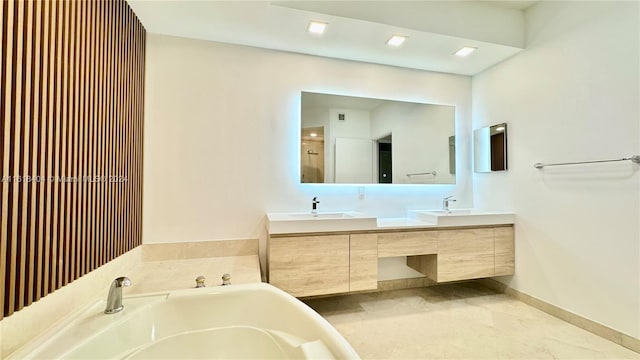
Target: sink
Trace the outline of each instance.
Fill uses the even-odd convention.
[[[434,213],[440,215],[446,215],[448,216],[451,215],[470,214],[474,211],[471,209],[452,209],[450,210],[430,210],[427,212]]]
[[[350,211],[342,212],[320,212],[313,214],[309,212],[285,213],[267,213],[269,234],[288,234],[297,233],[320,232],[350,231],[357,230],[368,230],[377,228],[377,219],[373,216],[368,216],[361,213]]]
[[[311,220],[316,219],[339,219],[354,218],[353,213],[339,212],[333,213],[318,213],[314,214],[308,213],[297,213],[289,214],[289,217],[296,219],[307,219]]]
[[[488,225],[511,224],[515,223],[515,214],[508,212],[474,209],[452,209],[448,211],[440,209],[434,209],[430,210],[408,210],[408,217],[414,219],[435,224],[439,226],[469,226]]]

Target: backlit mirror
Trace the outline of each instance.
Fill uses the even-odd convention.
[[[302,92],[301,103],[300,178],[302,183],[379,184],[455,184],[455,107],[449,106],[306,92]]]
[[[480,173],[484,172],[501,171],[507,170],[507,123],[503,123],[481,128],[474,131],[473,145],[474,147],[474,171]]]

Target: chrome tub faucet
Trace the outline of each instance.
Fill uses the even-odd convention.
[[[107,304],[104,313],[107,314],[113,314],[121,311],[125,308],[122,303],[122,288],[130,286],[131,282],[129,278],[125,277],[117,277],[111,284],[107,300]]]

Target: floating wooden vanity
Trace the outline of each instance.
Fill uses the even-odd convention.
[[[446,282],[514,274],[514,229],[512,224],[486,226],[415,229],[390,229],[331,233],[281,234],[270,234],[268,241],[268,260],[269,282],[297,297],[323,295],[377,289],[378,281],[378,258],[406,256],[408,266],[437,282]]]

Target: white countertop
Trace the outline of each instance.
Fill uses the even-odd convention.
[[[486,211],[471,209],[458,209],[448,213],[437,210],[409,210],[407,217],[387,218],[379,218],[354,212],[336,212],[318,213],[317,218],[310,214],[302,216],[306,213],[267,213],[269,233],[274,235],[283,234],[326,232],[363,231],[410,229],[412,228],[440,228],[455,227],[478,226],[507,225],[515,223],[515,214],[511,212],[497,211]],[[344,216],[336,216],[336,214],[348,214]]]
[[[416,228],[435,227],[439,226],[436,223],[432,222],[423,221],[416,219],[405,217],[400,217],[396,218],[377,218],[377,225],[376,229]]]

